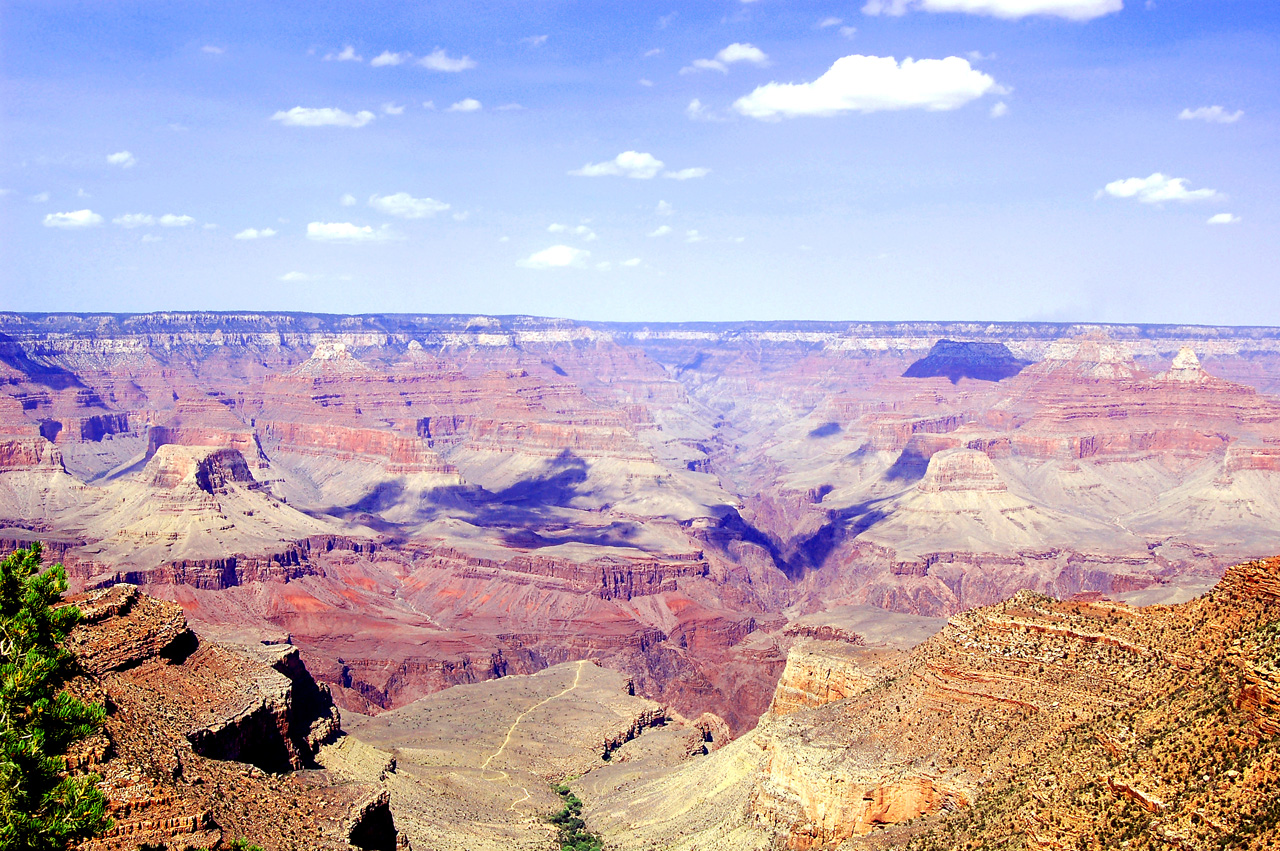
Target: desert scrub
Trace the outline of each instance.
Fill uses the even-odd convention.
[[[602,851],[603,844],[600,838],[589,832],[581,816],[583,802],[575,796],[565,783],[554,785],[553,790],[564,800],[564,808],[559,812],[551,816],[549,821],[558,828],[558,840],[561,851]]]

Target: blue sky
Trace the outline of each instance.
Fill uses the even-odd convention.
[[[521,313],[623,321],[774,319],[1019,319],[1280,324],[1280,5],[1268,0],[870,0],[840,2],[575,3],[563,2],[415,3],[9,2],[0,7],[0,308],[27,310],[272,309],[341,312]]]

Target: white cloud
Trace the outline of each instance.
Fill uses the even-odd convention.
[[[334,242],[377,242],[392,239],[393,235],[384,228],[374,230],[370,225],[362,227],[346,222],[310,222],[307,227],[307,238],[315,241]]]
[[[404,192],[400,192],[386,196],[372,195],[368,202],[369,206],[385,214],[408,219],[417,219],[431,217],[440,212],[450,209],[451,205],[428,197],[424,198],[416,198]]]
[[[442,48],[436,48],[432,53],[419,60],[418,64],[429,69],[444,72],[459,72],[476,67],[476,63],[467,56],[459,58],[450,58]]]
[[[430,100],[422,102],[422,107],[429,110],[433,110],[436,108],[434,102]]]
[[[141,241],[145,243],[149,243],[162,241],[162,237],[151,233],[142,234]]]
[[[96,226],[101,224],[103,220],[102,216],[87,209],[77,211],[46,214],[43,220],[43,226],[71,229]]]
[[[1201,107],[1194,109],[1184,108],[1178,116],[1179,120],[1201,120],[1211,123],[1234,123],[1244,116],[1243,110],[1238,110],[1233,113],[1229,113],[1220,105]]]
[[[918,108],[934,111],[955,109],[997,88],[993,78],[972,68],[966,59],[954,56],[941,59],[905,60],[900,64],[892,57],[853,55],[838,59],[827,72],[811,83],[787,84],[771,82],[734,102],[734,108],[742,114],[762,120],[777,120],[783,117],[806,116],[829,116],[851,111],[869,112]]]
[[[259,229],[253,228],[247,228],[235,234],[233,238],[237,240],[253,240],[269,238],[273,236],[277,233],[274,229],[268,228]]]
[[[215,223],[207,222],[202,225],[202,229],[207,230],[216,230],[219,226]]]
[[[1222,225],[1240,223],[1241,217],[1229,213],[1220,213],[1212,216],[1207,220],[1207,224],[1212,225]]]
[[[136,165],[137,159],[128,151],[126,150],[108,155],[106,158],[107,164],[118,166],[124,168],[131,168]]]
[[[383,115],[400,115],[404,113],[406,107],[396,105],[392,103],[384,103],[382,106]]]
[[[129,229],[145,226],[151,226],[155,224],[155,219],[151,214],[135,213],[122,215],[113,219],[113,223]]]
[[[78,188],[76,193],[78,198],[83,198],[85,199],[93,197],[82,188]],[[0,192],[1,195],[6,193]]]
[[[647,152],[624,151],[612,160],[594,164],[586,164],[582,168],[569,172],[569,175],[589,177],[614,176],[624,176],[636,179],[651,179],[662,171],[664,163]]]
[[[668,202],[664,200],[660,200],[657,205],[656,210],[656,214],[667,216],[674,214],[674,207]]]
[[[495,108],[499,111],[519,111],[525,109],[520,103],[505,103]]]
[[[610,271],[612,268],[612,263],[608,261],[602,261],[596,264],[596,269],[603,271]]]
[[[818,28],[827,28],[843,25],[843,19],[836,17],[826,17],[817,24]]]
[[[739,62],[746,62],[760,66],[766,65],[768,61],[767,55],[760,49],[749,43],[733,43],[719,51],[716,55],[717,60],[727,65]]]
[[[651,87],[655,84],[651,80],[644,78],[638,79],[638,84],[644,87]]]
[[[473,98],[467,98],[452,104],[447,111],[454,112],[472,112],[482,110],[482,103]]]
[[[748,43],[733,43],[719,51],[713,59],[695,59],[690,65],[680,69],[681,74],[693,73],[700,70],[714,70],[727,74],[729,65],[741,62],[746,62],[760,66],[768,65],[768,57],[762,50]]]
[[[668,171],[663,174],[663,177],[682,181],[685,180],[699,178],[703,177],[710,173],[710,169],[703,167],[691,167],[674,171]]]
[[[384,51],[370,61],[371,67],[398,66],[412,58],[412,54],[408,52],[398,53],[388,51]]]
[[[1007,115],[1009,110],[1007,104],[1003,100],[993,105],[990,111],[990,116],[993,118],[998,118]]]
[[[536,252],[524,259],[517,262],[519,266],[534,269],[543,269],[573,267],[581,267],[590,255],[590,251],[560,244],[552,246],[541,251]]]
[[[840,35],[846,38],[852,38],[858,31],[855,26],[842,26],[839,30]]]
[[[163,227],[186,227],[194,223],[195,219],[191,216],[185,215],[166,214],[161,216],[158,220],[159,225]]]
[[[640,257],[635,257],[620,262],[620,265],[626,267],[635,267],[640,265],[642,261]]]
[[[355,206],[358,202],[354,195],[347,193],[340,197],[340,204],[343,206]]]
[[[285,282],[305,282],[313,280],[314,276],[303,272],[295,271],[290,271],[280,276],[278,280]]]
[[[679,74],[687,74],[694,73],[701,70],[715,70],[727,74],[728,70],[726,66],[717,60],[700,58],[692,61],[690,65],[681,68]]]
[[[547,231],[551,233],[561,233],[566,231],[569,229],[566,225],[558,223],[553,223],[548,226]]]
[[[685,110],[686,116],[692,120],[706,119],[710,117],[710,113],[708,107],[701,102],[699,98],[694,98],[688,105]]]
[[[220,55],[226,53],[224,48],[212,45],[204,45],[201,49],[205,54]]]
[[[1146,178],[1131,178],[1112,181],[1097,193],[1098,197],[1104,194],[1119,198],[1134,198],[1143,203],[1160,203],[1170,201],[1189,202],[1213,199],[1221,195],[1215,190],[1207,189],[1188,190],[1185,178],[1171,178],[1157,172]]]
[[[931,12],[954,12],[990,16],[1007,19],[1016,19],[1036,15],[1054,16],[1077,21],[1085,21],[1120,11],[1123,7],[1123,0],[867,0],[861,11],[868,15],[901,15],[911,10],[918,9]]]
[[[546,43],[549,35],[539,35],[527,37],[520,39],[522,43],[528,44],[533,47],[539,47]]]
[[[362,111],[352,114],[336,108],[306,108],[298,106],[286,111],[278,111],[270,117],[286,126],[312,127],[333,126],[359,128],[374,120],[375,116],[371,111]]]
[[[652,48],[644,53],[643,56],[645,58],[649,58],[660,55],[663,52],[661,48]]]
[[[669,234],[672,232],[672,228],[667,225],[662,225],[646,235],[650,237],[661,237]]]
[[[685,243],[695,243],[705,241],[706,237],[701,235],[698,230],[688,230],[686,233]]]
[[[34,203],[45,203],[49,201],[51,196],[47,191],[44,191],[31,196],[30,195],[28,200]]]
[[[988,61],[996,58],[996,53],[985,54],[978,50],[970,50],[965,55],[971,62]]]
[[[452,219],[456,221],[461,222],[467,220],[471,215],[470,211],[459,211],[452,214]]]
[[[341,52],[328,54],[323,58],[327,61],[349,61],[362,62],[362,57],[357,55],[352,45],[346,45]]]

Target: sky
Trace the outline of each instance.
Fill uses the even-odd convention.
[[[261,310],[521,314],[613,321],[856,320],[1026,320],[1280,325],[1280,4],[1270,0],[920,0],[649,2],[174,2],[0,0],[0,309],[30,311]]]

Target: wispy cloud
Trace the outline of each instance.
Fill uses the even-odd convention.
[[[686,232],[685,243],[695,243],[705,241],[706,237],[700,234],[698,230],[688,230]]]
[[[336,108],[306,108],[297,106],[287,111],[278,111],[270,117],[285,126],[314,127],[331,126],[353,128],[362,127],[374,120],[375,116],[372,112],[365,110],[352,114]]]
[[[73,229],[91,227],[99,225],[103,222],[103,217],[87,209],[77,211],[53,213],[46,215],[43,220],[43,226],[69,229]]]
[[[133,168],[137,163],[137,158],[130,152],[126,150],[107,155],[106,160],[108,164],[124,168]]]
[[[539,47],[546,43],[548,39],[548,35],[542,34],[544,35],[538,35],[526,37],[521,39],[521,43],[527,44],[533,47]]]
[[[119,226],[130,229],[139,227],[152,226],[156,223],[153,215],[142,213],[128,213],[112,219],[113,223]]]
[[[481,110],[482,106],[481,102],[473,98],[467,98],[454,103],[447,110],[451,112],[472,112]]]
[[[998,118],[1003,117],[1008,114],[1009,110],[1008,106],[1003,100],[993,105],[990,111],[990,116],[993,118]]]
[[[702,70],[714,70],[724,73],[728,73],[728,66],[736,63],[745,62],[759,66],[768,65],[768,57],[763,51],[749,43],[733,43],[719,51],[713,59],[696,59],[689,65],[680,70],[681,75]]]
[[[271,228],[264,228],[260,229],[252,228],[247,228],[232,236],[237,240],[255,240],[269,238],[275,236],[277,232]]]
[[[672,204],[664,200],[660,200],[656,206],[655,211],[658,215],[669,216],[674,214],[675,210]]]
[[[285,282],[306,282],[314,280],[315,276],[299,271],[290,271],[280,276],[278,280]]]
[[[682,181],[684,180],[700,178],[705,176],[710,173],[710,169],[703,167],[691,167],[673,171],[668,171],[663,174],[663,177]]]
[[[355,196],[349,193],[347,193],[340,197],[339,203],[343,206],[355,206],[358,202]]]
[[[576,267],[581,267],[590,256],[590,251],[560,244],[533,253],[527,258],[517,261],[517,265],[527,268],[536,269],[546,269]]]
[[[330,61],[350,61],[359,62],[363,61],[362,57],[356,53],[354,48],[350,45],[346,45],[340,52],[326,54],[323,60]]]
[[[673,229],[667,225],[661,225],[646,235],[649,237],[661,237],[672,233]]]
[[[418,64],[429,69],[442,72],[456,73],[476,67],[476,62],[466,56],[455,58],[450,58],[444,49],[437,48],[431,53],[418,60]]]
[[[324,242],[343,242],[348,243],[379,242],[395,239],[394,235],[384,227],[376,229],[370,226],[360,226],[347,222],[310,222],[307,227],[306,235],[308,239]]]
[[[818,22],[818,28],[825,28],[836,27],[843,24],[843,19],[838,17],[827,17]]]
[[[1179,120],[1201,120],[1211,123],[1234,123],[1240,120],[1244,114],[1243,110],[1238,110],[1233,113],[1229,112],[1219,105],[1195,108],[1184,108],[1178,116]]]
[[[408,52],[398,53],[389,51],[385,51],[370,60],[371,67],[397,66],[412,59],[412,54]]]
[[[404,106],[395,105],[394,103],[384,103],[382,106],[383,115],[399,115],[403,114],[405,110]]]
[[[571,175],[588,177],[621,176],[636,179],[650,179],[658,175],[664,167],[664,163],[648,152],[626,151],[616,156],[613,160],[593,164],[589,163],[579,169],[568,172]]]
[[[213,55],[221,55],[225,53],[225,49],[221,47],[212,45],[204,45],[201,49],[202,52]]]
[[[863,14],[897,16],[916,9],[931,12],[954,12],[996,17],[1006,19],[1018,19],[1030,16],[1052,16],[1078,21],[1085,21],[1120,11],[1123,7],[1123,0],[869,0],[862,8]]]
[[[554,223],[548,226],[547,231],[551,233],[570,233],[580,237],[585,241],[594,241],[598,238],[596,233],[587,225],[569,226],[557,223]]]
[[[416,219],[432,217],[438,213],[450,209],[451,205],[428,197],[416,198],[405,192],[399,192],[391,195],[381,196],[376,194],[370,197],[367,205],[385,214],[407,219]]]
[[[1187,189],[1185,178],[1172,178],[1158,172],[1144,178],[1131,178],[1112,181],[1096,194],[1100,197],[1105,194],[1112,197],[1126,199],[1133,198],[1143,203],[1154,204],[1166,202],[1190,202],[1210,200],[1222,196],[1216,190],[1207,188],[1193,190]]]
[[[626,267],[635,267],[641,265],[642,261],[638,256],[634,258],[631,258],[621,261],[619,265]]]
[[[942,59],[904,59],[900,65],[893,57],[850,55],[837,60],[828,71],[811,83],[787,84],[771,82],[734,102],[734,108],[743,115],[764,120],[801,116],[832,116],[847,112],[867,113],[888,110],[921,109],[936,111],[955,109],[998,88],[994,78],[973,68],[965,58],[953,56]]]
[[[1229,213],[1220,213],[1212,216],[1207,220],[1207,224],[1212,225],[1223,225],[1240,223],[1241,219],[1239,216]]]

